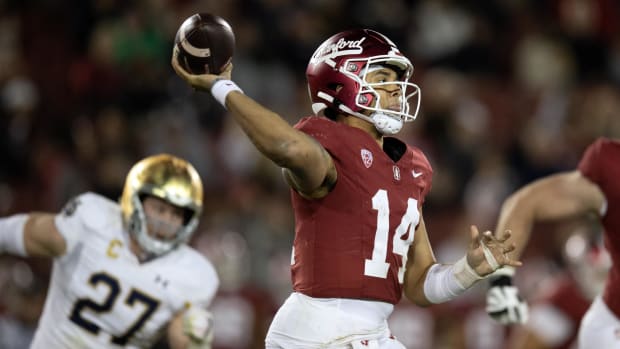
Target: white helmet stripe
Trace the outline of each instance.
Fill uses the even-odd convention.
[[[191,55],[197,57],[211,57],[210,48],[199,48],[194,46],[190,44],[188,40],[186,40],[185,33],[184,29],[180,34],[181,35],[180,39],[180,43],[183,49]]]

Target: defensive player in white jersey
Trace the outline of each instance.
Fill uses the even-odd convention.
[[[134,165],[127,177],[120,204],[93,193],[85,193],[70,201],[60,214],[41,213],[17,214],[0,220],[0,250],[17,255],[54,258],[51,282],[44,310],[31,348],[59,349],[76,348],[149,348],[166,332],[170,348],[210,348],[212,321],[210,313],[206,310],[218,288],[219,280],[211,263],[200,254],[185,244],[196,228],[202,209],[203,190],[200,178],[193,166],[181,159],[165,154],[146,158]]]

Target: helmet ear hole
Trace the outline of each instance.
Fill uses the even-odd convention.
[[[331,83],[327,84],[327,86],[328,89],[337,93],[338,92],[342,89],[343,85],[342,84],[334,83]]]

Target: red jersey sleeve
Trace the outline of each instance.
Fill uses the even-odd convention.
[[[600,158],[601,151],[605,143],[604,139],[598,139],[587,148],[582,157],[578,166],[578,170],[586,177],[596,183],[599,183],[601,179],[600,172],[601,171],[600,166],[601,163]]]

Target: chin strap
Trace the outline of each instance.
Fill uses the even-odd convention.
[[[363,114],[352,110],[346,106],[341,104],[337,107],[342,111],[353,116],[360,118],[369,122],[373,124],[378,131],[382,134],[387,135],[392,135],[397,133],[401,130],[403,125],[403,120],[392,117],[387,114],[378,112],[374,112],[369,116]]]
[[[375,112],[370,117],[375,127],[379,132],[383,134],[392,135],[397,133],[401,130],[403,125],[403,121],[389,116],[383,113]]]

